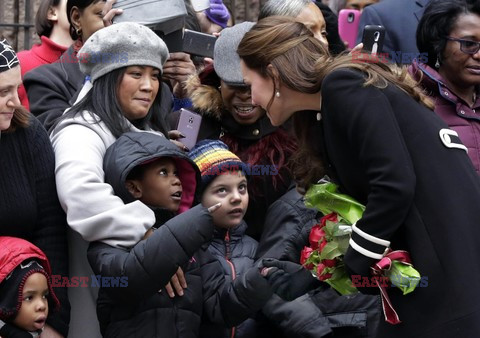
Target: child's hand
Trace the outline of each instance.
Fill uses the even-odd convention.
[[[11,324],[7,323],[3,324],[2,320],[1,322],[0,320],[0,337],[24,338],[32,338],[32,333],[31,335],[28,331],[22,330]]]
[[[214,212],[220,208],[222,204],[220,203],[218,203],[212,206],[207,209],[209,213],[213,213]]]
[[[154,230],[155,229],[151,228],[147,230],[143,238],[143,240],[148,238],[153,234]]]
[[[174,289],[176,292],[179,296],[183,296],[184,294],[183,289],[187,289],[187,284],[184,275],[183,270],[179,267],[177,271],[172,277],[170,282],[165,286],[165,290],[169,296],[170,298],[174,298],[175,294]]]

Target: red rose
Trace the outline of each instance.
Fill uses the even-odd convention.
[[[328,243],[326,239],[324,238],[320,244],[319,249],[320,253],[322,251],[327,244]]]
[[[325,266],[329,267],[333,267],[336,266],[337,261],[335,260],[337,259],[326,259],[322,260],[322,262]]]
[[[313,251],[313,249],[305,246],[301,252],[300,262],[303,266],[304,265],[308,258],[309,258]],[[309,264],[304,266],[309,270],[311,270],[314,268],[313,264]]]
[[[320,240],[323,238],[324,238],[325,234],[324,230],[318,225],[316,225],[312,227],[309,237],[310,246],[314,249],[318,249]]]
[[[320,223],[319,224],[321,228],[325,226],[327,221],[336,222],[338,222],[338,218],[336,213],[331,213],[327,215],[326,215],[320,219]]]
[[[330,273],[325,273],[324,275],[324,270],[326,267],[324,264],[320,263],[317,267],[317,278],[322,281],[326,280],[332,277],[332,274]]]

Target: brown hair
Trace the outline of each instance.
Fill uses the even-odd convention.
[[[48,19],[48,14],[51,8],[59,5],[61,0],[42,0],[39,6],[37,13],[35,17],[35,28],[37,33],[40,37],[43,36],[50,37],[54,24],[53,22]]]
[[[16,106],[15,109],[9,128],[4,131],[2,131],[6,133],[15,131],[18,128],[24,128],[28,126],[29,125],[30,117],[30,112],[29,112],[22,106]]]
[[[273,16],[260,20],[244,37],[240,43],[237,52],[247,67],[257,72],[264,77],[270,77],[274,82],[279,81],[287,87],[295,91],[310,94],[318,93],[321,89],[322,81],[328,74],[337,69],[345,68],[358,69],[366,75],[364,86],[371,85],[381,89],[386,87],[389,83],[394,85],[427,107],[433,110],[433,104],[420,89],[417,82],[409,75],[406,69],[383,63],[369,63],[358,60],[353,61],[351,55],[344,54],[334,58],[330,56],[325,46],[313,37],[313,33],[302,24],[291,18]],[[300,187],[306,189],[320,179],[325,173],[324,167],[318,151],[313,148],[317,145],[311,140],[315,140],[319,137],[310,127],[315,124],[317,112],[312,111],[294,115],[293,122],[299,145],[299,149],[293,160],[294,177]],[[267,108],[273,103],[275,88]],[[271,64],[275,70],[277,77],[267,65]]]

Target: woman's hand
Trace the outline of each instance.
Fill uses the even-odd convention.
[[[123,13],[123,9],[115,8],[117,9],[112,9],[113,4],[117,1],[115,0],[107,0],[104,5],[102,11],[102,17],[104,24],[105,27],[109,26],[113,24],[113,19],[115,15],[119,15]]]
[[[183,296],[184,294],[183,289],[187,289],[187,285],[186,280],[184,276],[183,270],[179,267],[177,271],[172,277],[170,282],[165,286],[165,290],[171,299],[175,297],[175,293],[179,296]]]
[[[363,43],[360,43],[354,47],[349,53],[349,55],[353,55],[352,54],[361,52],[363,47]]]
[[[196,68],[188,53],[181,52],[171,53],[163,68],[163,78],[169,80],[171,84],[173,89],[173,93],[176,98],[185,98],[187,94],[185,87],[186,81],[192,76],[196,74]]]
[[[179,141],[178,140],[178,139],[185,138],[185,134],[184,136],[180,131],[176,130],[170,130],[172,131],[168,131],[168,137],[172,143],[173,143],[182,150],[188,152],[191,150],[183,144]]]

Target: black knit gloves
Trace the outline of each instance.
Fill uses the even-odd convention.
[[[262,275],[266,278],[274,293],[275,293],[286,301],[291,301],[310,291],[319,287],[325,284],[316,279],[309,271],[299,264],[287,261],[280,261],[276,259],[266,258],[261,261],[260,267]]]

